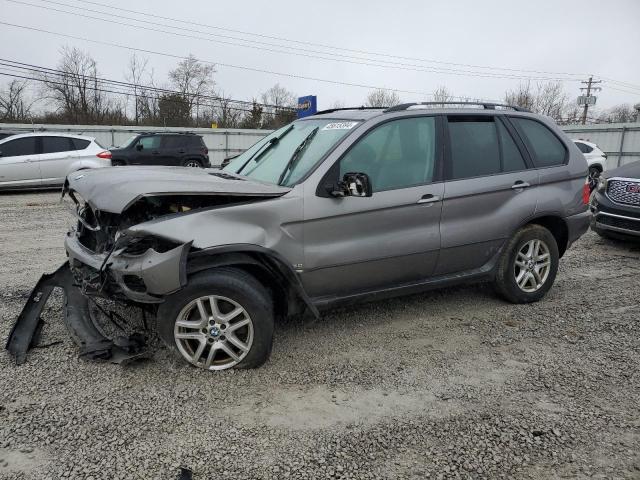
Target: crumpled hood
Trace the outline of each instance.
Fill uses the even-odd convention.
[[[188,194],[193,195],[227,195],[273,197],[281,196],[290,191],[290,188],[257,181],[248,178],[214,169],[154,166],[124,166],[74,172],[67,177],[68,186],[66,188],[76,191],[93,209],[119,214],[140,197],[147,196]]]

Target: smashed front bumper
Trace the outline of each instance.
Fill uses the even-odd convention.
[[[107,253],[95,253],[85,247],[71,231],[66,237],[65,246],[69,259],[69,263],[78,283],[82,286],[85,293],[106,296],[119,296],[134,302],[147,303],[158,303],[162,301],[162,297],[180,289],[185,285],[187,280],[186,267],[187,256],[191,247],[191,242],[183,244],[164,252],[158,252],[151,247],[143,253],[134,256],[126,253],[126,242],[121,242],[124,246]]]
[[[80,355],[94,360],[106,360],[116,363],[122,363],[149,356],[145,350],[145,339],[140,335],[134,335],[127,337],[119,337],[114,340],[107,338],[94,323],[89,310],[89,300],[76,284],[68,263],[65,263],[52,274],[44,274],[36,284],[11,331],[7,341],[6,348],[14,357],[17,364],[22,364],[26,359],[26,354],[30,348],[36,346],[44,323],[40,316],[53,289],[57,287],[62,289],[64,293],[64,323],[73,340],[80,348]]]

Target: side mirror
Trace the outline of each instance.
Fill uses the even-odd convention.
[[[135,148],[137,148],[135,149],[139,151],[143,150],[143,145],[139,143],[138,143]]]
[[[368,175],[364,173],[354,173],[350,172],[345,174],[341,182],[328,184],[325,187],[330,195],[336,197],[343,197],[347,196],[360,197],[371,197],[373,192],[372,191],[371,183]]]

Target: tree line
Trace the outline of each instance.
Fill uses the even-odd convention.
[[[23,75],[8,82],[0,90],[0,122],[160,126],[209,127],[214,123],[221,128],[254,128],[275,129],[295,119],[296,95],[278,83],[249,101],[235,100],[226,95],[215,82],[215,65],[199,61],[193,54],[178,62],[163,81],[159,81],[147,59],[133,54],[129,59],[124,75],[125,81],[109,80],[102,77],[98,70],[97,63],[89,53],[74,47],[62,47],[56,69],[21,67]],[[561,82],[526,83],[504,93],[503,103],[523,107],[533,112],[553,117],[559,124],[579,123],[583,109],[565,92]],[[589,123],[611,123],[640,121],[637,111],[629,104],[621,104],[606,110],[590,109]],[[364,107],[388,107],[402,103],[399,93],[390,89],[376,89],[369,92],[363,102]],[[455,97],[446,86],[440,86],[430,96],[433,102],[468,101],[481,101],[468,97]],[[338,101],[331,106],[337,108],[345,106],[343,102]]]

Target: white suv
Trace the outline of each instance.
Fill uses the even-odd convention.
[[[594,143],[580,139],[573,141],[582,153],[587,161],[589,169],[589,182],[592,187],[597,183],[597,179],[601,173],[607,170],[607,155]]]
[[[10,136],[0,141],[0,189],[43,188],[62,186],[67,175],[77,170],[106,167],[111,166],[111,153],[98,144],[94,138],[60,133],[27,133]]]

